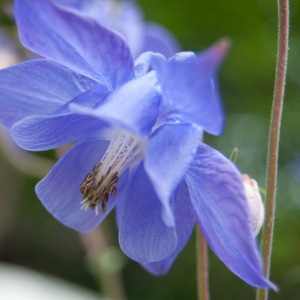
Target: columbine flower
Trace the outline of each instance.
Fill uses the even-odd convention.
[[[69,10],[86,18],[90,18],[99,23],[111,29],[115,30],[124,37],[134,56],[138,55],[146,51],[151,51],[160,53],[167,57],[169,57],[179,51],[179,46],[174,36],[165,28],[153,22],[144,22],[141,10],[135,5],[134,1],[98,0],[62,0],[59,4],[65,5],[65,9]]]
[[[46,150],[72,142],[77,142],[56,164],[45,178],[36,185],[36,193],[47,210],[62,223],[76,230],[85,232],[97,227],[112,209],[116,207],[120,246],[127,255],[140,263],[153,274],[165,274],[190,237],[196,220],[199,224],[209,245],[229,269],[251,285],[262,287],[274,287],[262,276],[261,262],[252,231],[252,224],[240,174],[232,163],[217,151],[200,142],[203,130],[216,134],[221,132],[223,116],[219,101],[215,77],[216,69],[226,50],[228,44],[223,41],[201,54],[180,53],[167,60],[161,55],[149,53],[142,55],[134,64],[127,45],[122,38],[101,25],[67,9],[58,2],[33,0],[16,0],[15,11],[21,40],[25,46],[48,59],[29,61],[1,71],[0,112],[0,121],[10,128],[12,136],[19,145],[28,150]]]

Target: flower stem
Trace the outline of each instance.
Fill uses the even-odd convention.
[[[275,210],[275,202],[277,178],[278,151],[279,147],[280,128],[286,78],[287,61],[288,51],[289,19],[289,0],[278,0],[278,18],[279,22],[278,31],[278,45],[276,73],[271,120],[270,125],[268,151],[267,168],[266,204],[266,216],[265,223],[262,234],[261,244],[261,248],[264,261],[264,275],[269,278],[271,257]],[[256,297],[257,300],[266,300],[268,297],[268,290],[258,289]]]
[[[120,266],[113,267],[119,263],[113,261],[111,259],[105,263],[104,259],[108,260],[107,259],[107,255],[112,249],[108,244],[106,239],[107,231],[103,232],[105,228],[102,223],[101,227],[97,227],[92,231],[88,233],[80,233],[79,235],[83,246],[91,264],[91,268],[97,280],[98,280],[99,288],[103,293],[104,298],[106,299],[125,300],[126,298],[124,289],[123,284],[119,270]],[[106,268],[109,262],[110,268]]]
[[[198,300],[209,300],[210,298],[209,293],[208,272],[208,261],[207,244],[200,228],[197,225],[196,230],[197,252],[197,274],[198,296]]]

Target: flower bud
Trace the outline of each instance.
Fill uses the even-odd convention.
[[[264,220],[265,211],[264,207],[259,190],[258,184],[255,180],[250,178],[247,174],[242,174],[242,180],[243,182],[246,195],[253,224],[253,230],[255,237],[258,234],[263,224]]]

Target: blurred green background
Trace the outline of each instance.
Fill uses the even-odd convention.
[[[217,0],[208,1],[194,0],[139,0],[138,5],[142,8],[146,20],[157,22],[172,31],[178,39],[183,50],[200,51],[226,36],[231,40],[231,49],[221,68],[219,79],[221,92],[227,117],[224,133],[219,137],[205,135],[205,141],[229,157],[234,146],[239,149],[237,164],[241,171],[256,179],[260,186],[264,187],[266,162],[267,140],[273,90],[277,37],[277,12],[276,1],[262,0],[247,1],[229,0],[225,1]],[[38,178],[28,176],[14,168],[2,154],[0,161],[0,261],[21,265],[44,273],[51,274],[94,290],[98,290],[98,285],[91,272],[91,265],[88,261],[77,233],[63,226],[44,210],[34,193],[34,187]],[[300,1],[291,0],[290,45],[287,85],[281,135],[275,232],[271,274],[271,279],[281,288],[279,293],[270,292],[270,299],[300,299],[300,141],[299,137],[300,123]],[[128,299],[196,299],[195,239],[194,234],[187,246],[175,262],[167,276],[155,277],[150,275],[136,263],[124,257],[125,264],[122,273],[125,288]],[[210,286],[212,299],[254,299],[255,291],[226,269],[224,265],[210,251]],[[114,214],[102,225],[110,230],[109,243],[117,246],[117,235]],[[1,10],[0,23],[7,29],[13,28],[13,23]],[[54,158],[53,153],[46,153],[47,158]]]

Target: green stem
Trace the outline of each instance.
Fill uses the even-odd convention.
[[[107,255],[112,248],[108,244],[106,237],[108,233],[104,223],[100,225],[102,226],[96,228],[92,231],[88,233],[81,233],[79,234],[82,244],[89,259],[95,277],[98,282],[99,288],[102,292],[105,299],[126,300],[125,293],[119,267],[114,267],[113,264],[117,265],[118,263],[113,261],[109,261],[111,268],[104,268],[103,260]]]
[[[210,298],[209,293],[208,272],[208,261],[207,244],[200,228],[197,226],[196,230],[197,252],[197,272],[198,296],[198,300],[209,300]]]
[[[279,145],[280,129],[283,104],[286,76],[288,49],[289,21],[289,0],[278,0],[278,18],[279,22],[278,31],[278,47],[276,73],[272,112],[270,125],[268,151],[267,168],[266,204],[266,216],[265,223],[262,234],[261,249],[264,261],[264,275],[269,279],[272,247],[272,243],[275,212],[275,203],[277,179],[277,170]],[[268,290],[258,289],[256,300],[264,300],[268,299]]]

